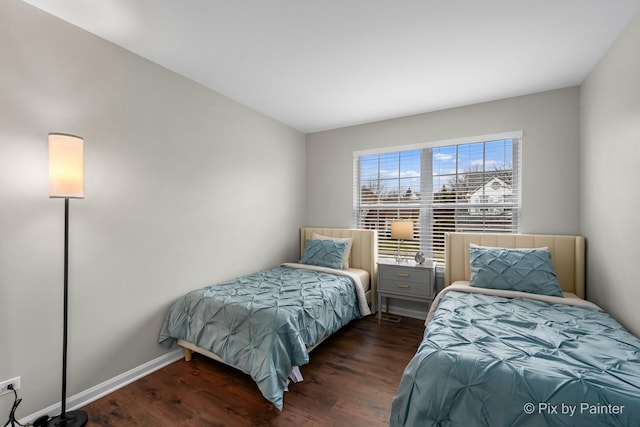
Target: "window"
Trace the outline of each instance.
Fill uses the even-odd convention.
[[[392,151],[368,151],[354,153],[354,225],[360,228],[377,229],[379,237],[379,256],[384,257],[393,256],[398,248],[399,242],[390,238],[391,222],[398,220],[411,220],[414,224],[414,239],[402,242],[402,252],[414,253],[421,249],[428,257],[438,261],[444,261],[444,233],[449,231],[490,232],[517,232],[520,207],[520,149],[521,133],[509,133],[461,140],[396,148]]]

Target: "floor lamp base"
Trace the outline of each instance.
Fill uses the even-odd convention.
[[[81,427],[86,425],[88,421],[88,417],[86,412],[82,411],[70,411],[65,414],[64,419],[61,414],[61,416],[59,416],[52,418],[48,421],[47,427]]]

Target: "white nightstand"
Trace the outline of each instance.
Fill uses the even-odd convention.
[[[423,264],[416,264],[413,260],[406,263],[398,263],[392,260],[380,260],[378,264],[378,316],[379,322],[382,318],[382,299],[385,298],[385,311],[388,312],[388,302],[389,298],[393,298],[405,300],[423,302],[430,305],[434,296],[435,274],[435,268],[433,262],[427,261]]]

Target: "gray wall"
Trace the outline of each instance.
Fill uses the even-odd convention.
[[[16,0],[0,1],[0,281],[0,380],[22,376],[20,416],[26,416],[59,401],[61,366],[63,226],[64,201],[48,197],[47,133],[55,131],[77,134],[85,138],[85,200],[71,200],[70,243],[70,342],[68,395],[73,395],[153,359],[168,351],[155,343],[163,315],[172,300],[189,290],[254,269],[297,259],[299,226],[303,225],[305,204],[305,136],[177,75]],[[0,397],[0,416],[4,422],[12,400],[9,395]]]
[[[357,150],[385,147],[520,130],[524,131],[523,142],[522,187],[523,193],[521,223],[521,231],[532,233],[577,233],[579,213],[579,164],[578,160],[579,138],[579,88],[570,88],[497,101],[312,134],[307,136],[307,223],[311,225],[352,226],[353,189],[351,184],[353,172],[352,153]]]
[[[640,299],[640,286],[637,280],[640,251],[636,240],[640,235],[640,222],[637,217],[640,210],[640,193],[638,189],[640,176],[640,14],[632,22],[587,78],[581,89],[581,180],[580,195],[581,215],[580,228],[587,240],[587,261],[588,298],[603,307],[634,333],[640,337],[640,311],[637,306]]]
[[[519,130],[523,130],[521,233],[544,233],[575,234],[579,233],[579,88],[575,87],[417,115],[307,135],[307,224],[314,226],[352,226],[353,190],[352,185],[353,173],[352,152],[359,150],[410,144]],[[391,302],[391,310],[399,314],[424,316],[427,308],[422,305],[395,300]]]

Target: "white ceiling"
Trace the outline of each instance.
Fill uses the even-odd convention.
[[[640,0],[205,0],[24,0],[33,5],[305,133],[409,115],[580,84],[640,9]]]

